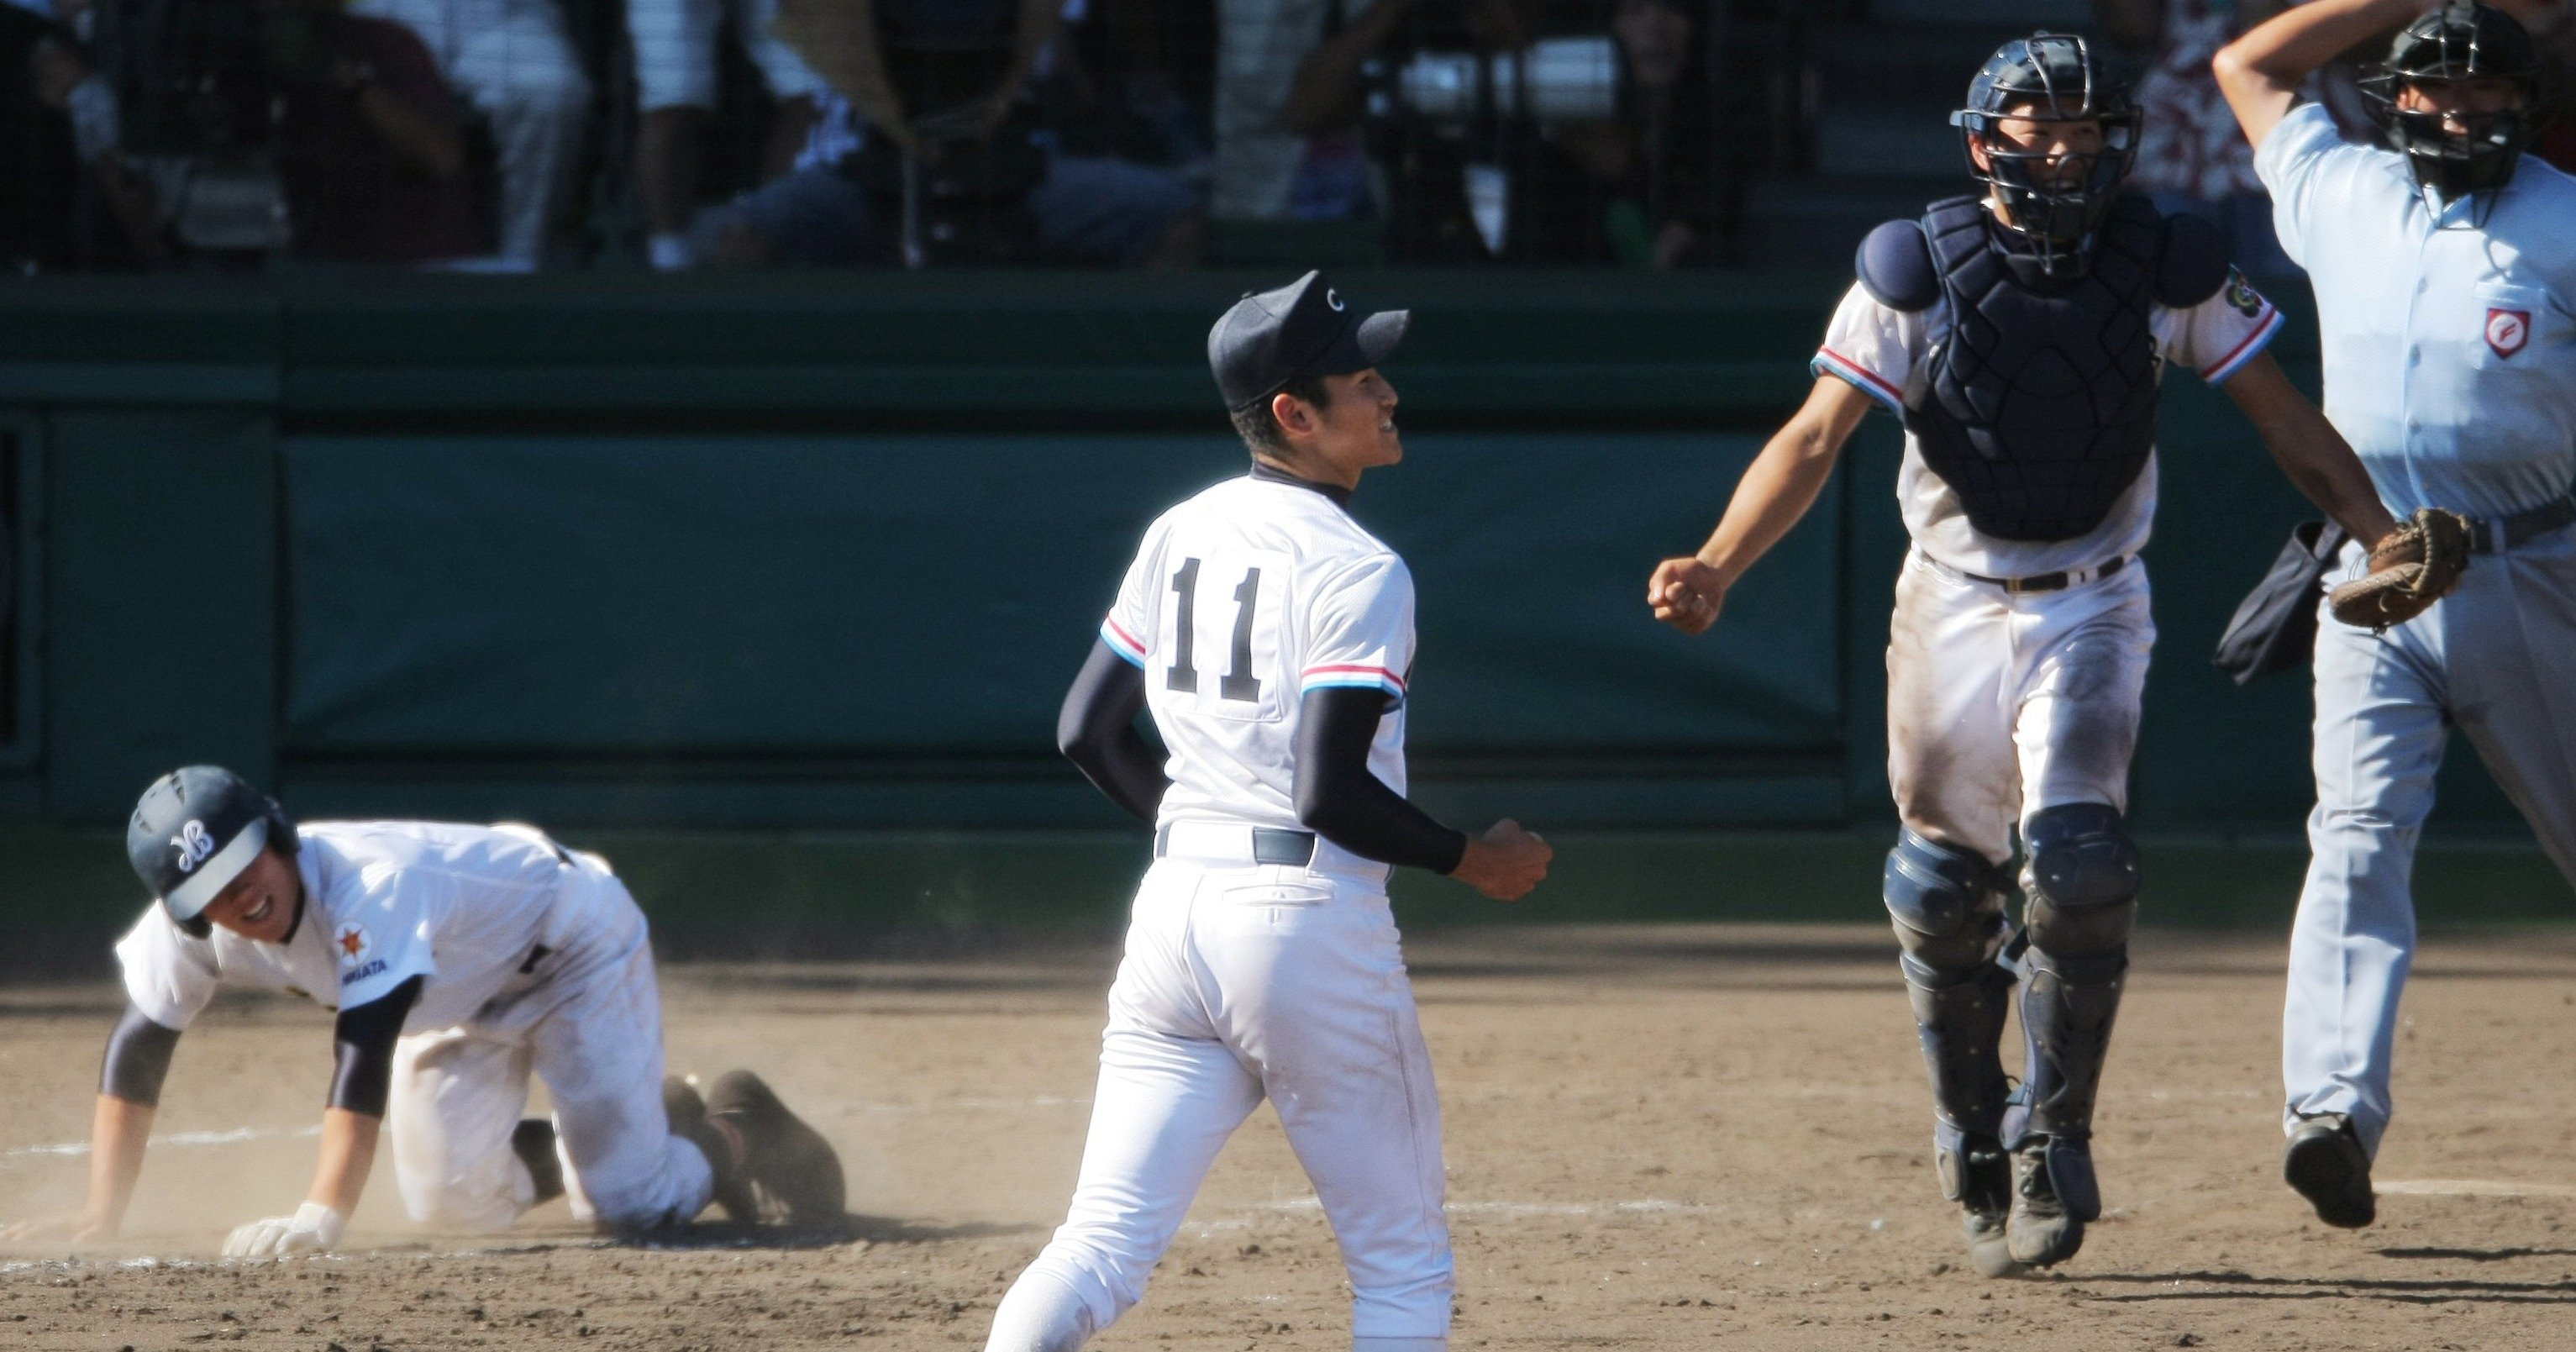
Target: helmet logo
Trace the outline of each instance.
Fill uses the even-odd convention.
[[[2484,333],[2487,343],[2500,359],[2509,359],[2524,347],[2528,341],[2530,318],[2529,312],[2515,309],[2489,308]]]
[[[1326,300],[1330,309],[1340,313],[1346,309],[1345,303],[1339,296],[1337,290],[1328,287],[1326,294]]]
[[[215,844],[200,820],[190,819],[183,827],[179,835],[172,838],[170,843],[177,851],[176,866],[182,874],[187,874],[214,852]]]

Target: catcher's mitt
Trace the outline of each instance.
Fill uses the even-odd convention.
[[[2371,548],[2366,576],[2335,586],[2328,595],[2334,618],[2346,624],[2380,630],[2418,616],[2456,588],[2468,564],[2473,535],[2469,521],[2458,513],[2438,508],[2422,508]]]

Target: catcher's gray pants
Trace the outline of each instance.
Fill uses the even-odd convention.
[[[1438,1098],[1379,864],[1357,877],[1321,866],[1340,852],[1324,846],[1314,867],[1168,858],[1155,862],[1139,891],[1111,1004],[1091,1122],[1069,1217],[997,1308],[988,1352],[1068,1352],[1137,1303],[1224,1141],[1268,1097],[1337,1237],[1352,1290],[1352,1345],[1361,1352],[1430,1352],[1447,1344],[1454,1282],[1445,1201]],[[1249,854],[1250,829],[1232,827],[1239,853]],[[1186,826],[1170,827],[1176,854]]]
[[[2346,1113],[2374,1153],[2391,1114],[2390,1063],[2399,1000],[2416,938],[2410,871],[2452,722],[2458,724],[2561,871],[2576,880],[2576,611],[2576,530],[2559,530],[2504,554],[2474,556],[2457,592],[2420,617],[2379,634],[2337,623],[2322,605],[2315,663],[2314,769],[2318,799],[2307,824],[2312,856],[2292,937],[2284,1020],[2285,1126],[2305,1114]],[[2362,575],[2363,551],[2350,544],[2328,585]]]

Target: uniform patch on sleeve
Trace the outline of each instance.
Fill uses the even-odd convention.
[[[2224,294],[2228,304],[2249,319],[2259,317],[2266,304],[2264,298],[2254,290],[2241,272],[2231,267],[2224,289]]]
[[[363,925],[352,923],[341,925],[335,937],[336,955],[341,967],[340,984],[344,987],[383,972],[387,966],[383,959],[373,958],[371,939]]]

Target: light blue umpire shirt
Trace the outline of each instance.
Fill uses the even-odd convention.
[[[2576,179],[2526,154],[2481,227],[2469,198],[2447,204],[2417,185],[2406,157],[2383,146],[2345,142],[2324,107],[2311,102],[2291,112],[2257,151],[2255,169],[2273,197],[2279,240],[2312,279],[2318,302],[2324,366],[2324,412],[2358,454],[2386,505],[2400,518],[2428,505],[2493,520],[2546,503],[2576,484]]]

